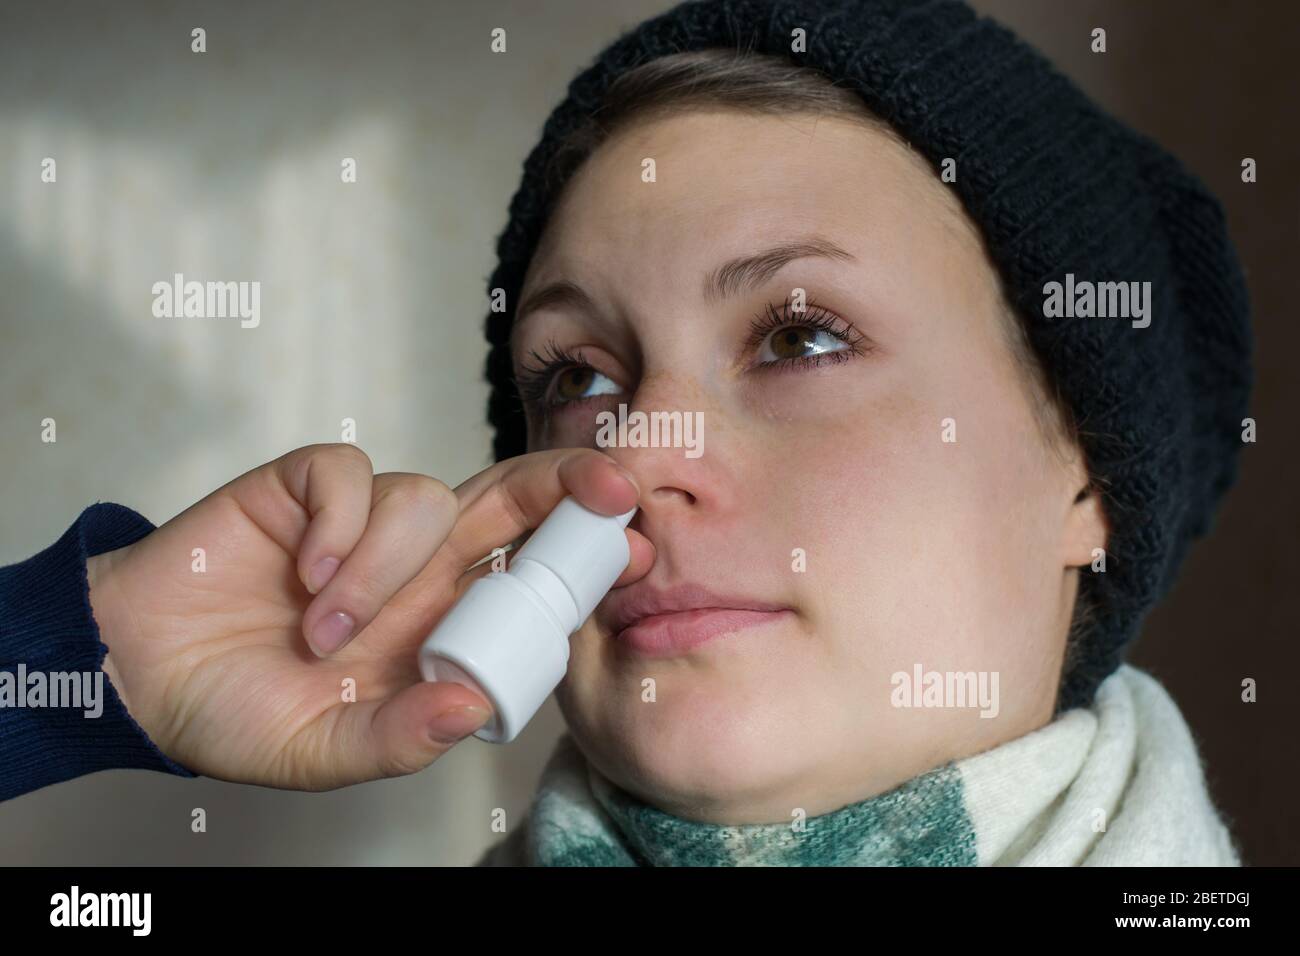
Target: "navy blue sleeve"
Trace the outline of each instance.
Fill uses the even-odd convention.
[[[100,502],[85,509],[57,542],[27,560],[0,568],[0,801],[66,780],[105,769],[141,767],[193,778],[196,774],[165,756],[128,713],[101,666],[109,649],[102,643],[89,598],[87,558],[129,545],[156,529],[149,520],[123,505]]]

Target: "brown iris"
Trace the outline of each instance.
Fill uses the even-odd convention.
[[[806,353],[806,349],[814,342],[817,331],[807,326],[789,326],[774,333],[771,340],[773,353],[779,358],[796,358],[803,357]],[[787,348],[792,349],[789,355],[782,351]]]
[[[589,366],[576,366],[565,370],[557,376],[557,393],[560,401],[570,401],[582,398],[584,393],[590,386],[595,370]],[[568,393],[571,386],[574,393]]]

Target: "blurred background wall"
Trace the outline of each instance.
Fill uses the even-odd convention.
[[[161,524],[228,480],[305,443],[340,440],[342,418],[352,418],[377,471],[424,471],[455,485],[491,464],[481,330],[494,245],[526,156],[570,79],[622,30],[672,5],[651,1],[81,3],[0,1],[0,565],[22,560],[49,545],[94,501],[122,502]],[[1297,577],[1295,265],[1300,229],[1295,72],[1300,6],[1289,2],[1225,4],[1204,0],[981,0],[974,5],[1017,30],[1109,109],[1180,155],[1222,198],[1251,283],[1259,350],[1255,408],[1260,430],[1213,537],[1194,551],[1175,593],[1154,616],[1131,658],[1169,686],[1200,740],[1213,792],[1253,864],[1300,863],[1295,824],[1297,614],[1282,594]],[[0,804],[0,864],[130,863],[385,864],[469,863],[494,839],[485,806],[519,819],[563,722],[553,699],[515,743],[501,748],[471,738],[421,775],[314,795],[129,771],[97,773]],[[190,278],[262,282],[262,324],[252,330],[231,319],[154,319],[151,284],[179,272]],[[1259,704],[1239,703],[1240,678],[1260,680]],[[44,156],[57,158],[57,188],[38,182]],[[209,833],[189,832],[190,808],[207,808]],[[1258,159],[1259,183],[1240,183],[1241,157]],[[358,159],[358,184],[340,183],[340,159]],[[1091,54],[1088,33],[1106,27],[1109,53]],[[489,32],[507,28],[508,53],[489,53]],[[190,52],[190,30],[206,28],[208,53]],[[57,444],[39,441],[44,417],[58,421]]]

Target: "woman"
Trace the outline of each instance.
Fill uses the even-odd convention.
[[[493,549],[522,537],[568,492],[608,515],[640,507],[628,531],[632,562],[573,640],[569,671],[556,693],[568,726],[525,820],[479,862],[500,865],[1238,864],[1240,855],[1208,797],[1192,735],[1159,683],[1122,662],[1122,652],[1232,479],[1249,384],[1247,296],[1216,202],[1169,155],[1102,114],[1030,50],[959,3],[686,3],[624,35],[573,83],[529,160],[498,248],[488,366],[497,464],[454,490],[421,475],[373,475],[364,454],[346,446],[310,446],[242,476],[156,531],[109,505],[111,533],[72,528],[56,548],[67,562],[85,555],[90,599],[108,654],[102,667],[124,703],[116,746],[146,747],[137,764],[287,787],[324,788],[422,768],[486,719],[488,703],[458,684],[419,684],[413,651]],[[680,412],[702,423],[703,451],[603,443],[600,421],[633,412]],[[425,732],[446,709],[461,721],[440,739]],[[208,542],[205,572],[194,574],[187,556]],[[339,699],[350,676],[357,702]]]

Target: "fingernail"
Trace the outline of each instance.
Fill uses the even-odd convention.
[[[476,705],[464,705],[451,708],[437,715],[430,723],[430,734],[435,741],[442,743],[454,743],[471,734],[484,725],[490,717],[490,712]]]
[[[344,612],[338,611],[328,614],[317,623],[311,632],[311,644],[318,654],[322,656],[330,654],[339,649],[351,637],[355,624],[354,618]]]
[[[313,594],[319,593],[332,578],[340,563],[339,559],[335,557],[327,557],[318,561],[309,573],[308,591]]]

